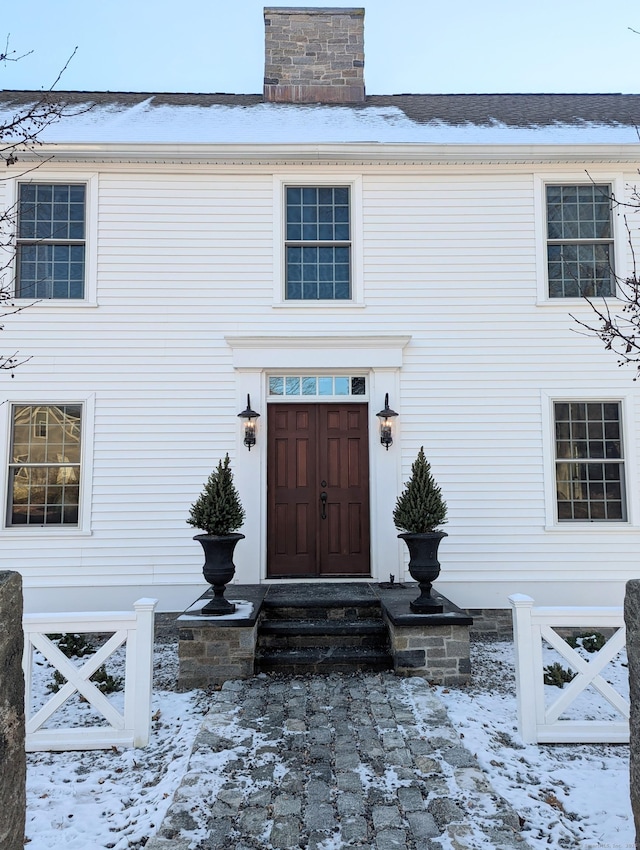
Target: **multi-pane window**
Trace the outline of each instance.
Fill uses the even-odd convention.
[[[366,394],[366,378],[362,376],[353,377],[347,376],[336,376],[327,375],[323,376],[273,376],[269,378],[269,396],[303,396],[307,397],[320,396],[361,396]]]
[[[285,266],[286,270],[285,297],[289,300],[347,300],[351,298],[351,244],[350,221],[350,187],[286,187],[286,215]]]
[[[61,405],[14,405],[12,409],[11,450],[9,469],[7,524],[11,526],[45,526],[78,525],[81,448],[81,406],[77,404]]]
[[[24,183],[19,185],[17,247],[16,297],[40,299],[83,299],[85,274],[85,242],[86,188],[84,184],[68,184]]]
[[[585,184],[581,185],[547,185],[546,190],[548,282],[550,298],[609,296],[615,294],[615,278],[613,268],[613,235],[611,215],[611,186],[606,184]]]
[[[560,401],[554,403],[557,507],[559,521],[626,521],[623,447],[620,404],[616,402],[600,402]]]

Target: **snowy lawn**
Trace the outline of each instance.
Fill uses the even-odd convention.
[[[143,749],[120,749],[57,753],[42,752],[28,754],[26,831],[29,850],[89,850],[141,848],[157,830],[186,769],[192,744],[208,706],[205,692],[197,691],[181,694],[174,691],[178,670],[175,642],[155,645],[154,674],[153,719],[150,745]],[[76,694],[50,719],[68,726],[97,721],[97,716],[89,706],[77,699]],[[34,700],[36,707],[48,696],[47,687],[52,681],[52,670],[40,656],[40,665],[35,659]],[[123,675],[124,652],[120,651],[107,662],[108,674],[115,676]],[[121,691],[108,695],[109,699],[121,710],[124,695]]]
[[[505,642],[482,642],[473,645],[473,683],[467,688],[437,688],[464,743],[477,757],[495,789],[509,801],[520,817],[526,842],[531,848],[577,848],[581,850],[629,850],[634,847],[634,833],[628,793],[628,746],[618,745],[522,745],[518,737],[512,645]],[[32,850],[130,850],[144,847],[147,839],[156,832],[186,769],[191,746],[209,702],[203,690],[180,695],[173,690],[177,676],[176,646],[170,642],[156,645],[155,669],[154,718],[150,745],[146,749],[30,754],[28,760],[27,846]],[[66,709],[66,723],[88,710],[79,702]],[[611,675],[623,681],[627,670],[620,661]],[[43,664],[40,678],[42,694],[51,676]],[[118,674],[117,661],[107,663],[109,673]]]
[[[452,721],[467,748],[477,757],[496,791],[506,799],[520,816],[525,839],[532,848],[578,848],[582,850],[622,850],[635,847],[635,835],[629,797],[629,749],[627,745],[550,744],[523,745],[518,733],[513,644],[509,642],[480,642],[472,645],[473,682],[467,689],[437,688]],[[608,703],[590,689],[567,712],[567,718],[599,719],[614,715]],[[625,657],[621,656],[605,668],[604,677],[628,697],[628,677]],[[554,701],[560,692],[557,687],[545,687],[546,702]],[[546,650],[544,665],[557,663],[561,660],[552,650]]]

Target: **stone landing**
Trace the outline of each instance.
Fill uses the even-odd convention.
[[[362,669],[393,670],[400,675],[418,675],[434,683],[446,685],[467,682],[470,674],[469,629],[474,620],[437,593],[444,608],[442,614],[413,614],[408,605],[420,592],[415,584],[391,587],[362,582],[325,582],[269,585],[231,585],[226,594],[228,599],[239,603],[236,613],[227,617],[203,617],[198,613],[212,595],[210,590],[178,619],[180,668],[178,685],[180,689],[221,685],[225,681],[249,678],[257,672],[320,673],[348,672]]]

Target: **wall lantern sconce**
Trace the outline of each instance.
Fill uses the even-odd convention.
[[[237,415],[243,420],[244,437],[243,442],[250,452],[252,446],[256,445],[256,420],[260,414],[251,409],[250,400],[250,396],[248,393],[247,398],[247,408]]]
[[[389,407],[389,394],[385,393],[384,409],[376,414],[380,421],[380,441],[387,451],[393,442],[393,419],[399,415]]]

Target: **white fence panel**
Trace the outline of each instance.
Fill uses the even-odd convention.
[[[144,598],[136,601],[133,612],[106,612],[39,614],[23,616],[24,644],[23,666],[25,679],[26,751],[105,749],[114,746],[145,747],[150,737],[154,625],[154,616],[157,600]],[[124,712],[118,711],[89,678],[124,644],[126,649],[124,692]],[[107,720],[109,726],[89,726],[43,729],[43,725],[76,691]],[[114,632],[100,649],[80,666],[74,665],[46,635],[60,633],[106,633]],[[33,655],[34,649],[38,650],[65,679],[66,683],[32,715]]]
[[[626,636],[622,608],[604,607],[534,607],[534,599],[522,594],[514,594],[508,598],[512,608],[516,663],[516,677],[520,734],[526,743],[625,743],[629,741],[629,701],[603,678],[601,674],[606,665],[625,647]],[[559,697],[549,705],[545,704],[542,645],[545,640],[566,660],[577,675],[561,692]],[[622,720],[560,720],[561,715],[590,685],[601,694],[620,716]],[[556,628],[582,629],[587,628],[617,628],[616,632],[590,661],[586,661],[557,633]]]

